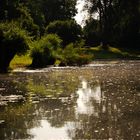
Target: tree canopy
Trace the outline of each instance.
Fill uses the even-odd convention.
[[[51,22],[46,28],[46,34],[50,34],[51,33],[59,35],[63,41],[63,44],[64,46],[72,42],[76,42],[76,41],[80,40],[80,39],[82,35],[82,33],[80,25],[79,25],[73,20],[67,20],[63,21],[57,20],[58,21]]]
[[[140,44],[140,1],[136,0],[92,0],[86,0],[89,13],[91,16],[89,17],[93,17],[92,15],[96,13],[98,13],[98,17],[101,40],[104,44],[108,43],[110,44],[114,44],[119,46],[136,47]]]
[[[32,21],[34,24],[39,26],[41,32],[43,32],[43,29],[45,29],[45,26],[49,24],[51,22],[57,20],[64,20],[71,19],[75,16],[77,12],[76,5],[77,0],[23,0],[25,1],[19,0],[12,0],[14,1],[8,0],[0,0],[0,21],[3,21],[8,20],[8,21],[12,20],[16,20],[20,18],[22,18],[23,19],[19,21],[22,22],[22,20],[29,20],[30,24],[31,24]]]

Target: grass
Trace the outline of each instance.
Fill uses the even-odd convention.
[[[25,67],[29,66],[32,62],[32,59],[28,56],[30,55],[27,54],[23,56],[20,56],[16,55],[10,63],[10,69],[20,68],[18,67],[22,68],[20,67]]]
[[[94,54],[94,58],[95,60],[98,59],[140,59],[140,54],[137,52],[133,52],[129,50],[123,50],[109,46],[108,47],[107,49],[103,49],[101,46],[97,46],[97,47],[86,48],[82,48],[82,51],[86,52],[88,54]],[[26,56],[17,56],[17,54],[11,62],[10,65],[10,69],[21,68],[27,67],[28,66],[32,63],[32,59],[30,58],[28,54],[24,55]]]
[[[94,54],[94,59],[140,59],[140,56],[138,54],[129,52],[127,51],[116,48],[109,46],[108,45],[107,49],[104,49],[100,46],[96,46],[98,47],[84,48],[82,49],[88,53],[90,53]]]

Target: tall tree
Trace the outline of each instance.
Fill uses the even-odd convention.
[[[139,47],[140,43],[140,11],[140,1],[136,0],[125,0],[121,1],[117,1],[116,5],[114,6],[117,17],[116,23],[114,29],[116,32],[115,40],[116,39],[118,41],[119,45],[128,46],[129,48],[134,47]]]
[[[33,35],[37,36],[38,34],[38,30],[39,30],[37,25],[35,23],[34,25],[34,20],[30,13],[30,10],[26,5],[27,2],[26,1],[22,2],[21,0],[12,0],[14,1],[8,0],[0,0],[0,21],[3,22],[9,22],[13,21],[13,20],[18,22],[22,28],[28,31]]]
[[[139,43],[140,31],[139,33],[140,27],[140,17],[139,19],[140,13],[140,1],[136,0],[86,0],[87,2],[89,12],[92,16],[94,13],[98,13],[99,17],[100,28],[100,32],[102,37],[102,40],[101,40],[104,44],[109,43],[121,44],[122,43],[123,45],[127,44],[137,44]]]
[[[51,22],[55,21],[56,20],[66,20],[71,19],[76,15],[77,11],[76,6],[77,0],[29,0],[25,2],[23,2],[30,10],[31,16],[34,20],[35,24],[39,25],[40,29],[43,31],[46,26]]]
[[[84,39],[87,41],[85,43],[90,46],[96,46],[100,44],[100,39],[101,41],[100,34],[99,21],[91,18],[87,20],[86,23],[86,27],[85,25],[83,29],[84,33]]]
[[[0,23],[0,72],[6,72],[10,62],[16,54],[20,55],[25,53],[29,48],[29,43],[30,39],[26,31],[20,28],[16,22],[9,22],[11,23],[7,22],[9,23]]]
[[[8,20],[17,18],[18,15],[17,10],[18,9],[16,9],[19,3],[19,0],[0,0],[0,20]]]
[[[61,37],[61,38],[63,41],[63,45],[65,46],[72,42],[75,42],[81,39],[82,33],[81,26],[76,23],[76,21],[72,20],[68,20],[62,21],[58,20],[58,21],[51,22],[46,28],[46,33],[49,34],[56,34]]]
[[[55,20],[66,20],[71,19],[76,15],[77,11],[76,6],[77,0],[44,0],[43,3],[43,8],[46,21],[47,25],[50,21],[51,22]]]
[[[45,25],[45,17],[43,7],[44,1],[42,0],[27,0],[29,1],[24,2],[26,1],[22,2],[26,5],[26,8],[27,6],[30,11],[31,16],[33,19],[34,23],[38,25],[40,29],[41,35],[43,33]]]
[[[111,27],[112,27],[111,24],[113,21],[111,12],[112,14],[113,10],[113,7],[112,9],[113,1],[114,0],[86,0],[87,2],[88,9],[90,14],[92,15],[96,13],[97,14],[98,12],[99,18],[100,31],[102,38],[102,42],[106,44],[108,41],[110,35]],[[90,17],[92,17],[91,15]]]

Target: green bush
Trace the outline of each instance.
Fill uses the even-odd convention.
[[[63,44],[64,46],[67,45],[72,42],[76,42],[78,39],[79,41],[82,35],[82,31],[80,25],[78,25],[74,20],[58,21],[60,20],[52,22],[46,27],[46,31],[47,35],[49,33],[57,34],[63,41]]]
[[[72,43],[68,44],[63,51],[61,55],[61,58],[59,59],[61,63],[59,64],[62,65],[67,66],[65,65],[74,66],[79,66],[89,63],[91,60],[92,62],[93,56],[90,54],[86,54],[82,51],[81,47],[82,48],[84,44],[83,41],[79,41],[81,42]]]
[[[76,62],[75,61],[78,56],[78,49],[76,48],[74,48],[74,44],[72,43],[71,43],[67,45],[63,52],[63,63],[66,65],[76,65]]]
[[[89,54],[79,54],[79,55],[76,59],[76,61],[77,65],[81,66],[82,65],[90,63],[93,59],[93,55]]]
[[[92,55],[86,54],[83,52],[81,48],[84,46],[84,42],[82,41],[74,43],[72,43],[68,44],[65,48],[62,48],[62,41],[57,35],[53,34],[49,34],[49,35],[43,37],[39,40],[37,41],[32,44],[31,57],[33,58],[32,65],[30,66],[35,67],[43,67],[49,65],[53,65],[68,66],[66,65],[73,66],[78,66],[89,63],[92,59],[93,58]]]
[[[21,29],[16,22],[12,22],[8,23],[0,23],[0,71],[7,71],[7,67],[8,68],[10,62],[16,54],[21,55],[21,54],[25,54],[26,52],[29,48],[29,43],[30,39],[26,31]]]
[[[57,54],[56,55],[57,49],[61,48],[61,45],[62,41],[57,35],[53,34],[50,34],[46,36],[43,36],[40,40],[36,41],[32,44],[31,55],[32,59],[33,57],[32,65],[30,66],[35,67],[42,67],[47,65],[51,65],[54,64]]]

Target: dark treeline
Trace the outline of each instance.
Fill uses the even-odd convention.
[[[76,15],[77,11],[75,7],[77,0],[11,0],[0,0],[0,21],[9,21],[14,20],[19,21],[23,28],[33,33],[33,35],[36,35],[36,33],[40,33],[42,36],[43,32],[44,34],[45,28],[49,23],[54,21],[57,20],[67,20],[71,19]],[[38,31],[38,32],[36,31],[37,29]]]
[[[83,60],[82,63],[88,62],[91,57],[82,53],[78,48],[84,47],[84,42],[89,46],[97,46],[102,42],[103,46],[110,45],[125,48],[134,49],[132,48],[138,49],[140,42],[140,4],[139,0],[85,0],[87,4],[86,7],[89,11],[90,17],[86,22],[85,26],[83,29],[75,22],[74,17],[77,12],[76,6],[77,0],[0,0],[0,71],[7,71],[9,64],[12,59],[16,54],[20,55],[26,53],[27,50],[30,50],[32,59],[33,57],[33,66],[44,66],[50,64],[54,64],[58,59],[61,65],[69,65],[79,63]],[[98,19],[94,19],[94,15],[95,13],[99,15]]]
[[[89,13],[91,18],[88,20],[85,28],[86,36],[88,43],[93,44],[93,40],[95,40],[91,37],[94,36],[94,37],[97,42],[101,42],[104,44],[110,44],[118,47],[122,47],[132,49],[137,49],[140,45],[140,1],[138,0],[86,0],[87,3],[86,8],[88,8]],[[98,20],[94,19],[94,15],[95,13],[99,15]]]

